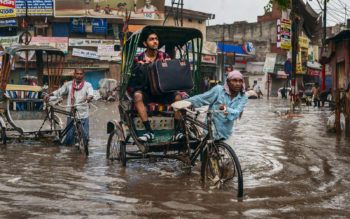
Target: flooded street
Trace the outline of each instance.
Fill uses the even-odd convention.
[[[118,217],[123,218],[197,218],[262,217],[294,218],[311,216],[327,218],[331,217],[344,218],[350,216],[350,140],[343,137],[337,138],[334,133],[326,133],[326,120],[330,113],[327,109],[303,108],[302,113],[292,117],[285,116],[283,112],[288,105],[287,101],[273,99],[269,100],[250,100],[230,142],[239,157],[243,171],[245,192],[243,202],[238,202],[232,191],[207,188],[201,185],[199,168],[195,168],[189,176],[181,170],[179,162],[166,160],[152,163],[148,160],[136,161],[128,161],[126,169],[117,162],[110,163],[105,157],[107,137],[106,130],[106,122],[116,116],[115,105],[100,103],[99,110],[90,121],[90,155],[88,159],[84,159],[75,148],[61,147],[45,142],[24,141],[20,142],[11,140],[7,146],[0,145],[0,218],[114,218]]]

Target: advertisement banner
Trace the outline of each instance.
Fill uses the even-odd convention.
[[[16,20],[14,19],[7,19],[5,20],[0,20],[0,27],[17,27],[18,25]]]
[[[119,45],[119,40],[112,40],[94,39],[85,39],[73,38],[69,38],[69,46],[74,47],[97,47],[103,45],[105,46],[110,45]]]
[[[53,0],[16,0],[16,10],[17,16],[26,16],[26,7],[27,9],[27,15],[30,16],[52,16],[53,14]]]
[[[204,55],[202,54],[201,58],[203,63],[217,64],[216,63],[216,56],[212,55]]]
[[[30,43],[30,45],[46,46],[50,46],[61,50],[62,51],[66,54],[68,53],[68,37],[32,37],[32,39]]]
[[[291,20],[287,19],[282,19],[281,24],[281,31],[280,36],[281,34],[281,49],[291,50]]]
[[[277,54],[275,53],[268,53],[266,56],[265,63],[263,68],[263,72],[266,73],[274,73],[274,71],[276,60]]]
[[[85,33],[85,24],[83,19],[79,18],[71,18],[70,23],[70,32],[81,33]]]
[[[99,59],[99,56],[97,52],[95,51],[81,49],[75,48],[73,48],[72,55],[73,56],[81,57],[86,58],[95,59]]]
[[[84,0],[55,0],[54,9],[54,17],[86,17],[95,18],[121,18],[119,19],[125,18],[125,14],[126,10],[131,13],[131,20],[135,19],[142,20],[164,20],[164,6],[165,0],[103,0],[105,1],[97,0],[92,0],[88,1]]]
[[[16,1],[14,0],[0,0],[0,18],[16,17]]]
[[[308,49],[309,45],[309,39],[306,37],[304,37],[300,36],[299,39],[299,47],[301,48]]]
[[[18,44],[19,40],[19,36],[12,36],[8,37],[0,37],[0,46],[5,47],[3,48],[7,47],[17,44]]]

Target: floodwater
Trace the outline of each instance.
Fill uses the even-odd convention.
[[[331,113],[326,109],[303,108],[302,113],[291,117],[284,115],[288,103],[281,100],[273,99],[269,100],[249,100],[242,119],[238,122],[235,134],[229,141],[239,157],[243,171],[245,192],[243,201],[238,201],[232,191],[202,186],[198,168],[188,175],[181,170],[179,162],[166,160],[155,162],[149,160],[135,161],[128,161],[126,169],[117,162],[108,162],[105,157],[107,136],[106,131],[106,121],[116,116],[115,105],[99,103],[99,110],[91,120],[91,128],[90,155],[88,159],[83,158],[75,148],[61,147],[45,142],[25,141],[21,142],[13,141],[6,146],[0,146],[0,218],[183,218],[235,218],[239,217],[258,218],[271,217],[282,218],[317,217],[327,218],[331,217],[345,218],[350,216],[350,141],[343,136],[338,138],[334,134],[325,132],[326,117]]]

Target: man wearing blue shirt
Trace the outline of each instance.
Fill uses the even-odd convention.
[[[235,70],[236,71],[229,72],[224,86],[220,85],[216,86],[210,90],[202,94],[194,96],[186,100],[192,103],[193,107],[197,108],[208,105],[210,109],[215,110],[221,110],[225,113],[217,113],[213,114],[214,136],[216,140],[227,139],[229,138],[233,131],[234,121],[239,118],[244,109],[244,108],[248,99],[244,92],[244,82],[243,75],[239,71]]]

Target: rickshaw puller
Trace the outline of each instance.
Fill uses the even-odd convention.
[[[93,90],[92,85],[88,82],[84,80],[84,69],[75,69],[74,74],[74,79],[65,83],[62,87],[52,93],[45,96],[44,99],[47,103],[49,100],[49,96],[60,97],[64,95],[68,95],[67,101],[67,105],[72,106],[76,104],[87,102],[91,102],[93,98]],[[77,113],[83,127],[85,141],[87,142],[89,141],[89,108],[88,104],[84,104],[77,107]],[[72,127],[68,132],[64,141],[63,144],[68,145],[74,145],[74,128]],[[69,124],[72,119],[71,117],[67,117],[67,124]]]
[[[171,59],[169,55],[163,52],[158,50],[159,44],[159,40],[157,34],[151,30],[144,35],[143,45],[146,47],[146,51],[141,53],[135,57],[134,62],[133,76],[128,87],[128,91],[133,95],[135,107],[142,121],[146,131],[146,133],[138,138],[139,141],[148,142],[154,140],[155,137],[148,118],[147,111],[145,104],[149,102],[154,102],[168,104],[182,99],[180,93],[172,93],[164,95],[158,96],[152,96],[152,95],[149,89],[149,83],[147,75],[147,69],[149,64],[159,60],[163,61],[164,60]],[[174,137],[174,140],[179,140],[183,138],[183,134],[179,131],[177,131]],[[175,128],[179,127],[179,119],[178,121],[179,116],[178,111],[175,115]]]
[[[243,111],[248,99],[244,91],[244,82],[243,75],[239,71],[235,70],[236,71],[229,72],[224,86],[218,85],[213,88],[205,93],[194,96],[186,100],[187,101],[191,102],[193,107],[198,108],[204,106],[209,106],[210,109],[215,110],[221,110],[225,113],[217,113],[213,114],[213,123],[215,128],[214,131],[214,136],[216,140],[228,139],[232,135],[233,129],[234,121],[240,117]]]

